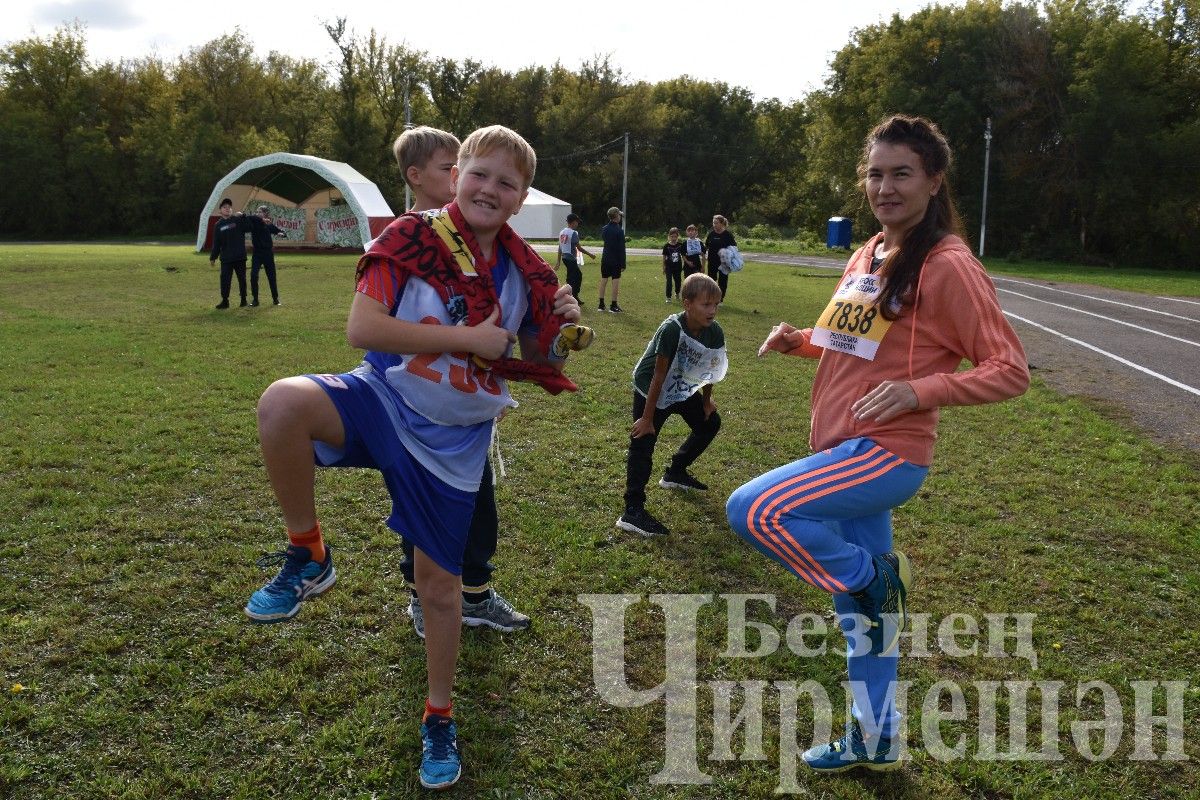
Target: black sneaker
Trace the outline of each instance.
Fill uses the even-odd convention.
[[[215,306],[215,310],[216,309],[220,310],[229,308],[229,304],[227,300],[223,300]]]
[[[613,313],[621,313],[623,310],[615,300],[609,305],[609,311]]]
[[[240,303],[240,307],[247,307],[248,303],[245,297],[242,297]]]
[[[252,307],[258,307],[259,305],[259,301],[256,297],[255,299],[252,299],[249,305]]]
[[[273,301],[273,305],[278,306],[282,305],[281,304],[280,300],[278,298],[274,298]]]
[[[616,527],[623,530],[637,533],[645,537],[650,537],[669,534],[669,530],[664,525],[651,515],[644,509],[627,509],[616,522]]]
[[[706,491],[709,487],[697,479],[685,470],[675,471],[668,470],[659,481],[659,486],[663,488],[699,491]]]
[[[605,303],[603,299],[602,298],[599,302],[598,309],[600,311],[607,311]]]

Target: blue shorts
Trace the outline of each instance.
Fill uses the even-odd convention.
[[[337,409],[345,432],[344,446],[339,450],[321,442],[314,442],[315,461],[319,466],[372,468],[381,472],[392,500],[392,511],[387,521],[388,527],[412,543],[444,569],[454,575],[461,575],[464,550],[477,493],[455,488],[445,483],[414,458],[400,440],[382,398],[360,377],[350,372],[338,375],[305,375],[324,390]],[[396,396],[395,403],[403,402]]]

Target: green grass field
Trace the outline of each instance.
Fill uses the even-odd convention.
[[[907,732],[913,760],[899,773],[816,777],[781,766],[779,683],[817,681],[833,697],[835,727],[843,722],[841,637],[830,633],[826,654],[804,658],[784,647],[762,658],[726,658],[726,605],[716,598],[699,612],[696,763],[711,785],[653,785],[664,763],[664,702],[627,709],[605,703],[592,680],[592,615],[580,594],[772,594],[776,612],[752,605],[753,616],[783,632],[792,616],[829,611],[828,597],[800,583],[743,544],[724,522],[724,499],[743,481],[806,453],[811,362],[753,354],[772,323],[806,321],[824,306],[836,278],[828,272],[751,264],[734,278],[720,317],[729,341],[731,376],[713,391],[725,426],[694,472],[713,489],[697,497],[650,489],[649,508],[673,528],[671,537],[646,541],[618,531],[630,402],[629,373],[653,330],[666,314],[655,259],[635,259],[622,284],[623,316],[595,312],[596,268],[585,269],[585,320],[598,330],[595,347],[570,359],[580,392],[553,398],[523,384],[513,390],[522,405],[500,425],[507,476],[498,487],[502,529],[496,584],[535,624],[524,635],[464,630],[456,703],[466,775],[448,796],[489,798],[770,797],[778,786],[821,798],[1168,798],[1200,796],[1200,682],[1197,678],[1200,490],[1197,456],[1154,445],[1096,402],[1059,396],[1038,383],[1021,399],[996,406],[946,411],[936,462],[920,494],[896,513],[897,545],[914,559],[917,582],[909,602],[936,626],[952,614],[1033,613],[1037,669],[1026,659],[960,655],[932,644],[930,657],[902,659],[901,678],[912,682]],[[307,371],[339,372],[358,363],[343,333],[353,286],[353,256],[279,255],[282,306],[217,312],[217,270],[185,246],[2,246],[0,258],[0,798],[418,797],[418,715],[424,695],[423,647],[408,621],[397,537],[384,526],[389,501],[375,472],[327,470],[318,476],[318,500],[329,541],[337,548],[338,585],[284,625],[254,626],[240,612],[248,595],[270,576],[254,567],[255,556],[282,547],[283,534],[258,451],[253,408],[272,379]],[[1051,760],[989,758],[980,687],[982,681],[1062,681],[1061,710],[1049,720],[1061,757]],[[1134,682],[1182,680],[1183,761],[1134,760]],[[713,681],[764,681],[762,759],[714,758]],[[626,632],[627,676],[633,687],[650,688],[664,676],[664,618],[645,601],[631,611]],[[1090,763],[1071,740],[1072,722],[1102,719],[1098,690],[1078,702],[1076,689],[1103,680],[1121,702],[1115,754]],[[1014,729],[1028,730],[1031,749],[1044,745],[1036,691],[1025,723],[1015,722],[1003,692],[996,724],[1002,752]],[[941,721],[921,702],[940,680],[965,688],[964,713]],[[965,746],[963,758],[931,756],[922,724]],[[791,736],[806,747],[817,719],[802,701]],[[685,427],[676,418],[660,436],[657,465],[682,440]],[[1150,742],[1159,757],[1170,744],[1160,726]],[[745,754],[746,736],[738,732],[731,752]],[[1152,713],[1168,714],[1162,688]]]

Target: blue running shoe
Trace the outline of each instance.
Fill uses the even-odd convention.
[[[282,568],[274,579],[252,595],[244,609],[245,613],[256,623],[273,623],[289,619],[297,614],[303,601],[323,593],[335,583],[336,577],[332,559],[332,547],[325,545],[326,555],[324,562],[316,562],[307,547],[291,545],[285,551],[264,556],[257,561],[259,568],[266,568],[282,562]]]
[[[837,773],[860,767],[876,771],[886,771],[899,768],[902,763],[899,758],[899,747],[890,739],[880,738],[871,749],[864,740],[858,723],[855,719],[849,726],[847,734],[842,738],[834,742],[809,749],[803,753],[802,758],[805,764],[819,773]]]
[[[855,601],[869,626],[867,633],[871,643],[871,652],[875,654],[893,654],[901,633],[907,624],[906,594],[913,581],[908,559],[903,553],[894,552],[872,556],[876,572],[874,579],[863,589],[850,595]]]
[[[451,786],[460,778],[462,770],[456,737],[456,725],[452,718],[430,713],[426,718],[421,727],[423,750],[419,776],[422,786],[429,789],[442,789]]]

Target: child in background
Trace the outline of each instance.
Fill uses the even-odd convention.
[[[558,287],[552,269],[506,224],[526,200],[537,158],[526,141],[510,129],[494,126],[475,131],[463,144],[450,174],[457,200],[441,211],[403,215],[387,227],[360,261],[347,328],[349,343],[369,351],[357,370],[339,375],[312,374],[275,381],[265,392],[257,408],[263,459],[291,541],[279,576],[251,596],[244,611],[257,622],[275,622],[296,615],[302,601],[326,590],[336,580],[330,550],[324,543],[315,508],[314,465],[375,468],[382,472],[393,503],[388,525],[416,544],[415,580],[425,608],[428,693],[421,728],[423,747],[419,781],[427,788],[444,788],[459,780],[461,769],[451,698],[462,621],[461,574],[466,537],[480,487],[495,416],[514,405],[505,378],[536,381],[553,393],[575,387],[560,371],[569,349],[580,349],[580,329],[564,322],[579,319],[579,308],[567,287]],[[510,357],[515,342],[521,342],[521,359]]]
[[[702,258],[705,252],[703,243],[698,237],[697,225],[689,224],[686,229],[685,251],[684,278],[703,271]]]
[[[665,302],[669,303],[672,298],[672,285],[674,289],[674,296],[677,302],[680,296],[685,246],[679,242],[679,231],[678,227],[672,227],[668,234],[668,242],[662,249],[663,263],[663,270],[665,278]]]
[[[688,472],[688,467],[703,454],[720,429],[721,419],[711,398],[712,384],[724,378],[728,365],[723,332],[715,320],[721,292],[715,281],[704,274],[688,276],[682,283],[683,311],[670,316],[659,326],[634,370],[633,423],[627,459],[627,483],[624,498],[625,510],[616,523],[618,528],[648,536],[668,534],[668,529],[645,509],[645,488],[652,471],[652,458],[659,431],[670,415],[679,414],[692,431],[673,456],[659,484],[663,488],[703,491],[709,488]]]
[[[582,283],[582,274],[577,253],[582,253],[594,258],[595,256],[581,246],[578,231],[582,219],[576,214],[572,213],[567,216],[565,228],[560,231],[556,262],[556,270],[559,264],[565,264],[567,271],[567,282],[571,287],[573,296],[578,299]]]
[[[253,248],[250,281],[252,299],[250,304],[253,308],[259,306],[259,282],[258,278],[260,269],[265,270],[274,305],[280,305],[273,248],[273,237],[284,233],[279,227],[273,224],[269,209],[265,204],[257,207],[257,216],[251,219],[251,240]]]
[[[626,267],[626,244],[625,231],[621,224],[623,213],[618,207],[611,207],[607,214],[609,221],[602,229],[601,234],[603,246],[601,261],[601,274],[599,310],[606,311],[604,297],[610,277],[613,285],[611,304],[607,310],[619,314],[622,310],[618,303],[619,284],[621,275]]]
[[[245,234],[251,230],[251,221],[243,215],[234,216],[232,208],[233,204],[229,197],[221,199],[218,211],[220,218],[216,223],[212,233],[213,246],[210,255],[210,264],[220,260],[220,289],[221,301],[214,307],[219,310],[229,309],[229,296],[233,275],[237,277],[240,293],[240,306],[247,307],[246,290],[246,261]]]

